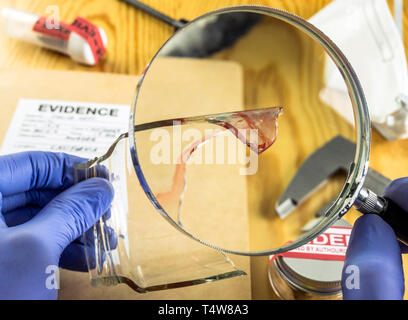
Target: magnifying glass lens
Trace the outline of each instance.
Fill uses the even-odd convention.
[[[356,156],[355,142],[357,135],[352,104],[343,77],[321,44],[300,28],[265,13],[232,11],[203,17],[180,30],[163,47],[151,63],[140,86],[134,112],[135,129],[143,123],[160,122],[158,126],[134,131],[135,148],[141,180],[150,199],[158,211],[179,230],[207,244],[234,252],[244,253],[276,250],[289,243],[294,243],[324,220],[345,184],[349,168]]]

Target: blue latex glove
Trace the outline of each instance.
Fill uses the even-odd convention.
[[[373,214],[369,214],[359,218],[354,225],[350,239],[343,270],[342,281],[343,299],[403,299],[404,293],[404,277],[401,253],[406,251],[407,248],[399,243],[394,232],[391,227],[378,216]],[[408,178],[404,178],[392,182],[386,189],[384,195],[392,200],[402,208],[408,212]],[[358,289],[355,280],[359,282]]]
[[[45,272],[49,266],[59,266],[75,270],[86,270],[85,249],[79,238],[84,232],[91,228],[100,217],[109,210],[113,195],[113,188],[106,179],[98,178],[93,178],[74,185],[74,166],[85,161],[81,158],[59,153],[37,152],[26,152],[17,154],[0,157],[0,295],[0,299],[57,299],[58,290],[47,288],[46,283],[51,274]]]

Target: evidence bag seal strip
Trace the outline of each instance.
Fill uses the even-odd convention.
[[[51,28],[49,25],[49,18],[45,17],[40,17],[34,25],[33,31],[41,33],[49,36],[55,38],[60,39],[64,41],[68,41],[72,31],[73,32],[76,33],[88,43],[90,47],[95,60],[95,64],[97,64],[101,57],[105,54],[106,50],[98,27],[93,24],[87,20],[81,17],[77,17],[72,24],[66,24],[68,23],[58,21],[58,22],[53,21]]]
[[[307,244],[296,249],[283,253],[271,256],[269,261],[272,262],[279,256],[289,258],[311,259],[315,260],[344,261],[349,241],[352,228],[350,227],[331,227],[322,234]]]

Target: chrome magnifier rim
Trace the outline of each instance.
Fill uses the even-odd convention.
[[[130,153],[136,174],[143,189],[148,198],[158,212],[175,228],[187,236],[211,248],[230,254],[245,256],[264,256],[282,253],[295,249],[309,242],[321,234],[341,217],[350,210],[362,189],[369,165],[369,158],[371,139],[371,130],[369,113],[367,104],[362,87],[353,68],[341,50],[320,30],[306,20],[286,11],[265,6],[244,5],[223,8],[205,14],[191,21],[169,38],[152,58],[138,82],[129,121],[129,143]],[[247,12],[266,15],[288,23],[302,31],[321,45],[337,66],[346,83],[353,107],[357,137],[356,138],[356,153],[346,181],[338,197],[327,211],[323,220],[311,230],[289,244],[274,249],[258,251],[237,251],[215,246],[200,239],[187,231],[171,218],[157,200],[150,188],[142,170],[138,157],[134,132],[134,123],[137,105],[144,78],[152,63],[166,45],[175,35],[196,22],[213,15]]]

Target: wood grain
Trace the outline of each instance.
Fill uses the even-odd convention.
[[[58,6],[62,20],[70,22],[79,14],[105,29],[109,40],[107,55],[99,65],[93,68],[78,65],[66,57],[18,41],[0,37],[0,67],[54,69],[105,72],[136,75],[141,73],[154,54],[173,32],[172,28],[159,21],[116,0],[7,0],[0,0],[0,6],[7,5],[33,12],[43,14],[50,5]],[[329,0],[262,0],[256,1],[228,0],[143,0],[148,4],[177,19],[192,19],[211,10],[227,6],[249,4],[264,5],[284,9],[307,19],[331,1]],[[290,84],[293,93],[298,85],[300,94],[291,98],[292,104],[301,105],[308,96],[315,96],[316,89],[321,81],[321,73],[317,72],[313,79],[303,79],[302,75],[283,73],[278,70],[274,70],[269,67],[261,68],[254,73],[248,67],[245,71],[247,104],[252,104],[270,100],[272,96],[276,97],[276,102],[281,103],[280,94],[285,88],[284,84]],[[374,131],[370,166],[392,179],[408,175],[408,141],[388,142]],[[299,153],[286,155],[284,159],[280,159],[280,164],[289,167],[294,164],[299,164],[322,139],[329,139],[338,129],[351,138],[352,133],[345,123],[337,120],[336,115],[319,114],[315,117],[308,117],[320,130],[313,135],[313,139],[302,138],[302,127],[291,133],[299,138]],[[267,257],[251,259],[253,299],[277,299],[276,295],[271,290],[267,276]],[[263,207],[251,206],[264,202],[268,194],[259,191],[261,187],[257,181],[250,181],[251,188],[249,192],[250,206],[259,208],[250,213],[250,228],[254,232],[261,227]],[[299,64],[293,66],[308,75],[313,68],[321,69],[321,64],[312,58],[313,48],[301,47]],[[264,79],[264,86],[253,88],[250,78]],[[404,29],[408,31],[408,6],[404,8]],[[288,39],[288,46],[295,48],[299,45],[299,39]],[[232,59],[239,60],[237,52],[224,52]],[[276,165],[276,157],[271,156],[265,161]],[[404,44],[408,49],[408,32],[404,32]],[[408,259],[404,257],[404,265],[408,272]],[[261,240],[254,236],[251,240],[254,244]],[[316,104],[319,102],[308,99],[308,103]],[[355,219],[357,215],[351,214],[350,219]],[[329,186],[333,191],[336,186]],[[279,177],[283,180],[289,177]],[[391,8],[393,1],[389,1]],[[272,86],[274,91],[270,92]]]
[[[105,30],[109,39],[108,52],[102,63],[93,68],[78,65],[66,57],[14,40],[2,38],[0,46],[8,49],[0,51],[0,66],[40,68],[47,69],[66,69],[71,70],[96,71],[130,74],[140,74],[154,54],[173,32],[171,27],[117,0],[73,0],[69,1],[59,0],[1,0],[0,4],[14,7],[38,14],[44,14],[49,6],[58,6],[61,20],[69,22],[79,15],[90,20]],[[307,18],[330,1],[326,0],[314,1],[299,0],[291,1],[268,0],[260,1],[222,0],[205,1],[201,0],[189,1],[183,0],[150,0],[145,2],[150,5],[177,19],[181,18],[192,19],[202,14],[215,9],[228,6],[247,4],[267,5],[287,10]]]

